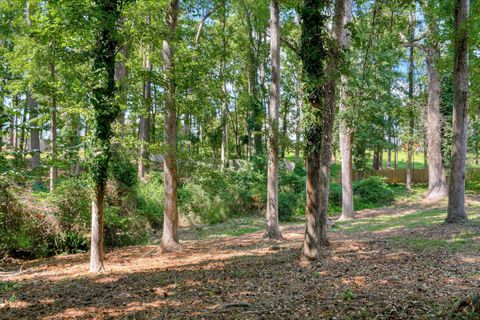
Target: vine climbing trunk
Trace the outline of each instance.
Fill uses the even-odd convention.
[[[104,201],[108,172],[108,166],[111,154],[112,123],[118,118],[119,108],[115,100],[116,89],[115,82],[115,58],[117,47],[116,23],[119,15],[119,0],[95,0],[95,10],[97,10],[98,24],[97,35],[94,50],[93,72],[99,77],[97,84],[93,89],[91,100],[93,108],[93,117],[91,125],[89,152],[88,156],[90,171],[94,185],[94,196],[92,204],[92,209],[90,259],[90,272],[96,273],[104,271]]]
[[[323,108],[323,90],[325,79],[325,62],[327,58],[327,53],[325,48],[326,28],[326,18],[323,13],[325,2],[320,0],[303,0],[300,8],[301,24],[301,49],[300,54],[303,69],[302,76],[302,81],[306,98],[305,114],[304,114],[306,149],[306,166],[307,172],[306,191],[307,195],[306,208],[306,223],[302,254],[308,260],[318,259],[322,243],[319,232],[320,228],[320,195],[321,191],[320,180],[320,155],[322,139],[322,125],[321,112]]]
[[[468,91],[468,24],[470,8],[470,0],[456,0],[455,11],[455,38],[454,81],[454,97],[452,134],[451,167],[450,174],[449,193],[447,223],[458,223],[467,220],[467,214],[465,208],[465,186],[466,166],[467,144],[467,113]]]
[[[266,216],[266,229],[264,237],[271,239],[281,239],[282,237],[279,226],[278,188],[279,164],[279,116],[280,94],[280,12],[278,0],[270,0],[270,37],[271,43],[270,47],[271,59],[271,74],[270,101],[268,115],[269,128],[268,133],[269,140],[268,151],[267,205]]]
[[[321,242],[326,244],[328,243],[327,230],[327,226],[331,168],[333,144],[333,125],[335,121],[337,80],[339,75],[338,69],[341,62],[340,58],[341,54],[340,50],[346,47],[346,39],[347,35],[346,26],[347,12],[346,14],[347,5],[345,0],[336,0],[335,4],[332,31],[332,35],[334,40],[329,57],[329,62],[326,69],[326,83],[323,89],[324,99],[323,107],[321,117],[322,136],[320,156],[320,201],[319,214],[320,222],[318,226]]]
[[[171,0],[168,6],[165,23],[167,32],[163,41],[163,45],[162,52],[164,63],[165,82],[166,86],[165,91],[165,107],[164,130],[165,155],[164,168],[164,188],[165,192],[164,201],[164,219],[163,232],[161,246],[164,251],[172,251],[177,249],[179,245],[178,230],[178,209],[177,186],[176,140],[177,128],[176,105],[175,91],[176,93],[175,75],[174,52],[172,47],[175,36],[179,11],[179,0]]]

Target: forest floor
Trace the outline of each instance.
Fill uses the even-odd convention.
[[[323,250],[319,262],[307,263],[299,259],[303,235],[303,221],[282,225],[283,242],[262,241],[263,220],[259,217],[245,218],[214,226],[182,230],[182,248],[178,253],[161,254],[158,246],[130,247],[108,251],[106,259],[107,273],[94,275],[88,273],[88,254],[64,255],[41,260],[3,264],[0,271],[0,319],[440,319],[445,317],[455,301],[480,288],[480,197],[468,196],[469,223],[450,227],[442,223],[446,215],[446,203],[398,202],[392,207],[359,212],[356,220],[337,223],[330,231],[331,246]]]

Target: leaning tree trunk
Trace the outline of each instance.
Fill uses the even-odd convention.
[[[454,100],[452,134],[452,150],[448,208],[447,223],[457,223],[467,220],[467,215],[465,207],[465,187],[466,165],[467,143],[467,113],[468,91],[468,23],[470,7],[470,0],[457,0],[455,7],[455,42],[454,77]]]
[[[303,257],[309,260],[318,259],[322,243],[319,232],[320,228],[320,195],[321,191],[320,182],[320,155],[322,139],[322,126],[321,113],[323,109],[323,83],[325,75],[325,62],[327,55],[325,45],[326,19],[323,13],[325,5],[324,1],[304,0],[300,9],[301,23],[301,57],[303,69],[302,73],[304,90],[307,100],[306,112],[304,116],[306,148],[306,165],[307,173],[306,190],[307,194],[306,211],[306,225],[302,253]]]
[[[90,133],[92,137],[90,141],[89,160],[90,172],[94,185],[94,198],[92,204],[92,216],[90,258],[90,271],[95,273],[104,271],[104,201],[108,172],[108,166],[111,154],[111,146],[112,124],[118,116],[119,108],[114,101],[116,91],[115,84],[115,57],[117,49],[116,24],[119,14],[119,0],[96,0],[95,4],[100,12],[96,41],[94,51],[93,72],[101,77],[98,82],[97,86],[93,89],[91,101],[94,110]]]
[[[426,50],[427,56],[426,60],[428,73],[428,92],[427,115],[427,137],[428,159],[429,163],[428,168],[429,177],[427,199],[434,200],[448,196],[448,187],[446,177],[446,170],[443,161],[443,157],[441,148],[442,142],[442,116],[440,110],[440,77],[436,66],[439,56],[439,47],[431,47]]]
[[[269,110],[268,114],[269,128],[268,133],[269,137],[268,160],[267,198],[266,221],[266,230],[263,238],[276,239],[281,239],[282,237],[279,226],[278,188],[279,162],[279,116],[280,94],[280,23],[279,4],[278,0],[270,0],[270,35],[271,43],[270,47],[271,55],[271,75],[270,98]]]
[[[171,46],[174,39],[179,11],[179,0],[171,0],[169,4],[165,22],[167,30],[167,34],[163,42],[163,48],[162,52],[164,61],[164,68],[166,88],[165,89],[165,107],[164,130],[165,155],[164,168],[164,188],[165,192],[164,201],[164,219],[163,232],[161,246],[164,251],[172,251],[177,249],[179,245],[178,230],[178,210],[177,187],[176,139],[177,127],[175,90],[176,92],[175,76],[174,53]]]

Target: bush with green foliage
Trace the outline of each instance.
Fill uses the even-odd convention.
[[[383,206],[391,204],[394,200],[394,194],[385,181],[384,177],[375,176],[371,176],[366,179],[361,180],[354,183],[353,188],[355,208],[356,210],[360,210],[363,208]]]
[[[297,206],[297,198],[296,194],[292,193],[283,192],[279,192],[278,197],[278,205],[279,220],[282,222],[287,222],[292,220],[295,215]]]
[[[145,182],[139,183],[135,186],[136,202],[136,209],[140,215],[146,218],[152,228],[157,229],[161,229],[163,222],[164,190],[163,179],[160,173],[154,172]]]

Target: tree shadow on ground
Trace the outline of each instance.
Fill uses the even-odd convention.
[[[179,253],[159,255],[154,247],[135,247],[111,252],[109,256],[110,272],[98,276],[65,272],[64,278],[52,280],[52,273],[63,265],[54,263],[51,270],[39,275],[13,279],[19,287],[11,291],[2,291],[0,301],[8,300],[14,292],[17,302],[8,303],[0,308],[0,319],[269,319],[328,319],[334,316],[338,319],[379,317],[405,319],[435,318],[442,309],[439,305],[449,305],[452,297],[461,296],[477,286],[475,271],[480,258],[479,252],[459,264],[457,255],[410,251],[391,246],[389,242],[363,238],[359,239],[339,233],[332,234],[332,246],[325,249],[320,260],[309,264],[303,263],[299,258],[302,228],[294,227],[284,230],[287,241],[276,243],[259,241],[261,234],[247,235],[237,238],[208,240],[190,243]],[[73,255],[73,260],[63,266],[83,267],[87,261],[80,261]]]

